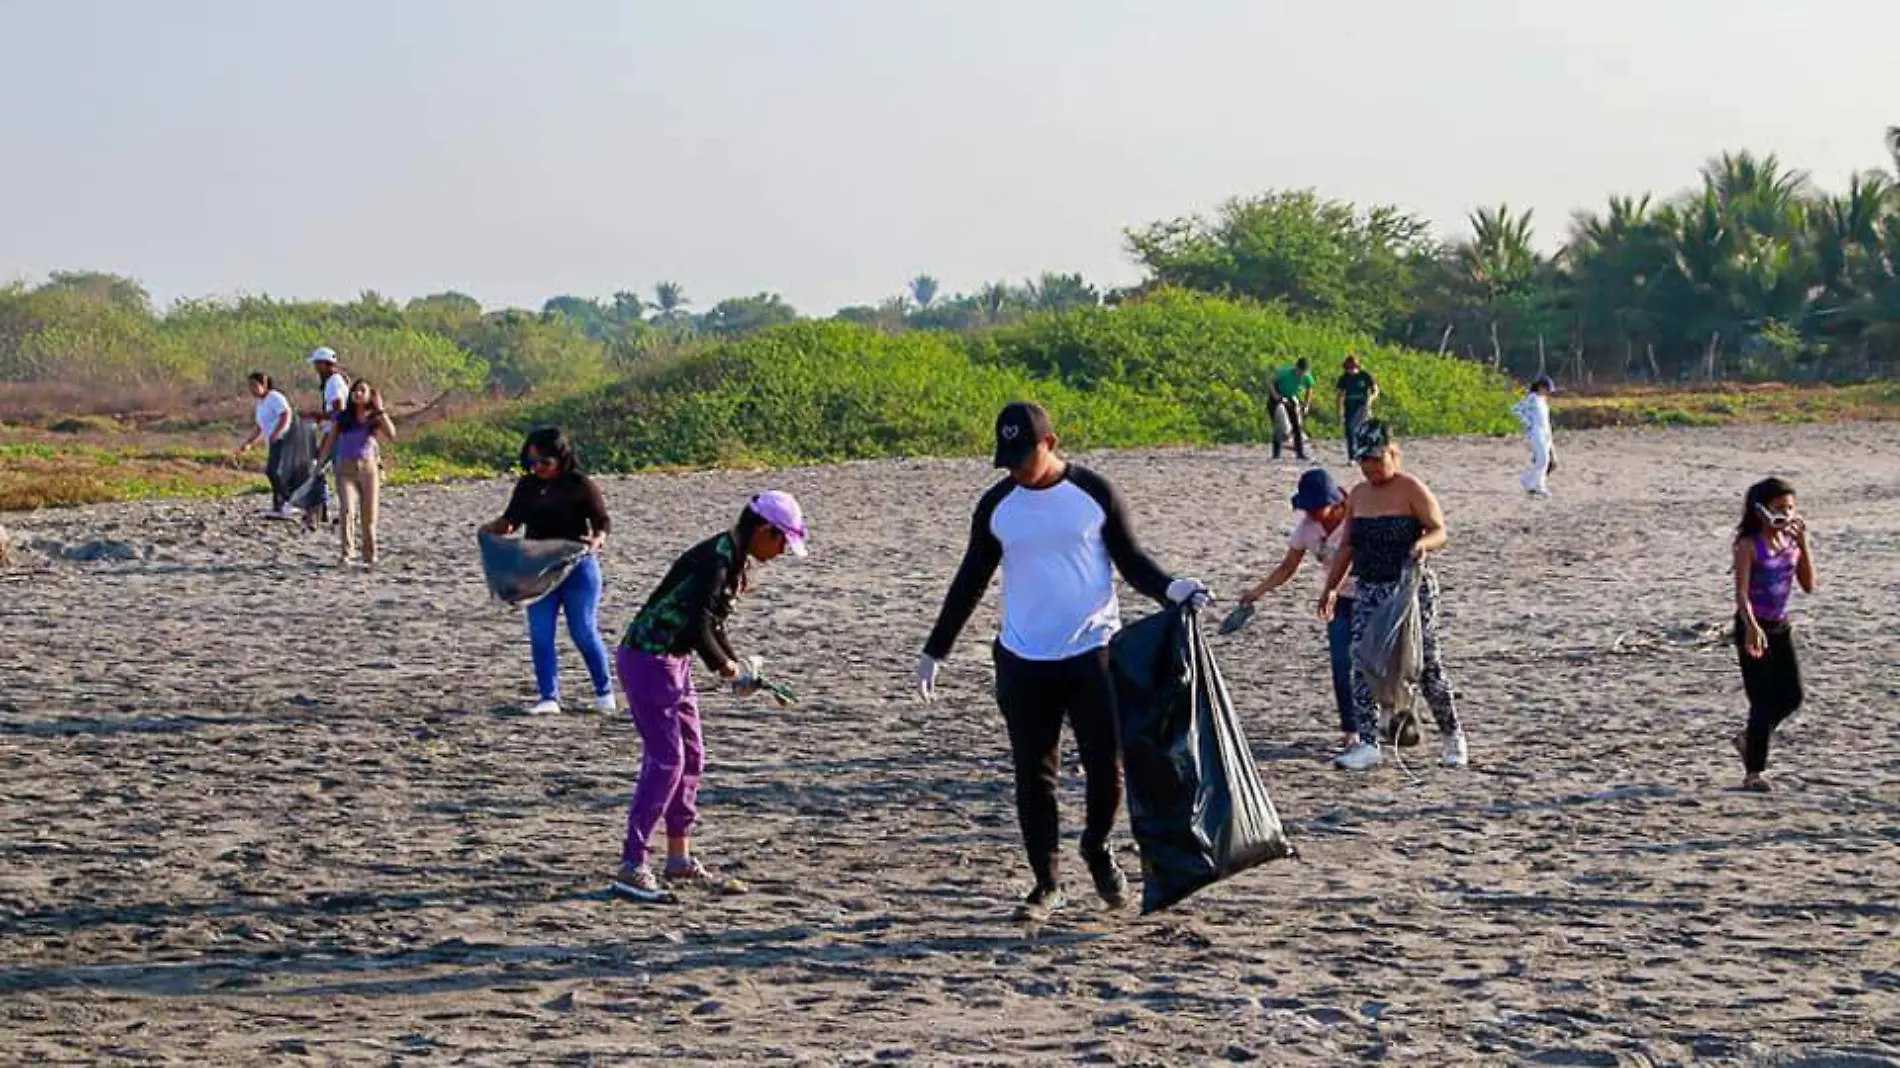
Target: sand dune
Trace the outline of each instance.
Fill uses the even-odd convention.
[[[977,462],[893,462],[782,472],[606,479],[614,520],[604,617],[617,632],[671,557],[767,484],[796,491],[815,523],[814,557],[769,567],[733,630],[807,698],[791,711],[709,695],[702,850],[755,892],[656,909],[606,901],[639,741],[624,718],[524,716],[531,679],[520,617],[484,601],[470,529],[503,505],[501,483],[394,490],[386,507],[384,566],[373,575],[334,567],[334,543],[257,519],[259,500],[114,506],[6,518],[17,558],[0,579],[0,1055],[5,1063],[345,1063],[619,1064],[683,1057],[723,1063],[1263,1063],[1820,1064],[1900,1064],[1900,466],[1894,429],[1862,426],[1792,430],[1605,432],[1562,439],[1557,500],[1532,503],[1516,492],[1517,441],[1413,442],[1407,460],[1445,499],[1454,542],[1442,559],[1445,645],[1470,732],[1474,767],[1342,775],[1324,763],[1335,737],[1311,572],[1217,650],[1301,859],[1250,872],[1152,920],[1105,915],[1086,896],[1049,926],[1028,933],[1008,918],[1024,883],[1003,742],[982,653],[992,602],[947,667],[941,704],[917,706],[902,691],[990,472]],[[1727,740],[1744,715],[1736,668],[1719,632],[1728,610],[1725,546],[1746,483],[1771,471],[1793,476],[1815,528],[1824,591],[1806,602],[1811,707],[1782,731],[1769,797],[1730,793],[1740,771]],[[1091,456],[1131,501],[1138,529],[1163,562],[1229,592],[1279,558],[1296,467],[1232,449]],[[586,692],[572,648],[563,651],[569,694]],[[1065,814],[1072,849],[1081,792],[1069,789]]]

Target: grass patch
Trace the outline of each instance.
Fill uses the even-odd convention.
[[[1778,383],[1699,386],[1673,389],[1645,388],[1590,395],[1560,395],[1552,407],[1553,424],[1560,428],[1581,430],[1614,427],[1670,426],[1779,425],[1900,420],[1900,382],[1879,382],[1844,386],[1790,386]]]

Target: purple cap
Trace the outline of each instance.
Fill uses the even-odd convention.
[[[748,507],[783,535],[786,541],[786,552],[795,557],[804,557],[809,553],[806,545],[807,531],[800,506],[794,497],[788,493],[774,490],[759,494],[750,501]]]

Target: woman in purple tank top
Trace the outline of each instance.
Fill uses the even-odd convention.
[[[378,556],[377,534],[380,500],[381,466],[379,441],[394,444],[396,428],[384,405],[381,395],[367,380],[359,379],[351,385],[346,406],[338,413],[320,451],[319,464],[325,457],[334,457],[340,506],[340,562],[346,566],[359,556],[365,567],[374,567]]]
[[[1811,594],[1815,587],[1815,571],[1805,521],[1797,514],[1794,488],[1784,480],[1772,477],[1749,487],[1733,548],[1736,612],[1736,638],[1744,686],[1750,708],[1746,727],[1733,740],[1745,763],[1744,791],[1765,792],[1770,788],[1762,774],[1766,766],[1770,738],[1775,729],[1801,706],[1804,694],[1788,605],[1795,584]]]

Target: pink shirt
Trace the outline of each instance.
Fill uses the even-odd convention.
[[[1323,525],[1307,513],[1301,512],[1289,538],[1289,547],[1314,554],[1324,566],[1329,566],[1342,545],[1348,524],[1344,520],[1328,535]],[[1356,596],[1356,582],[1349,573],[1339,588],[1339,597],[1351,598]]]

